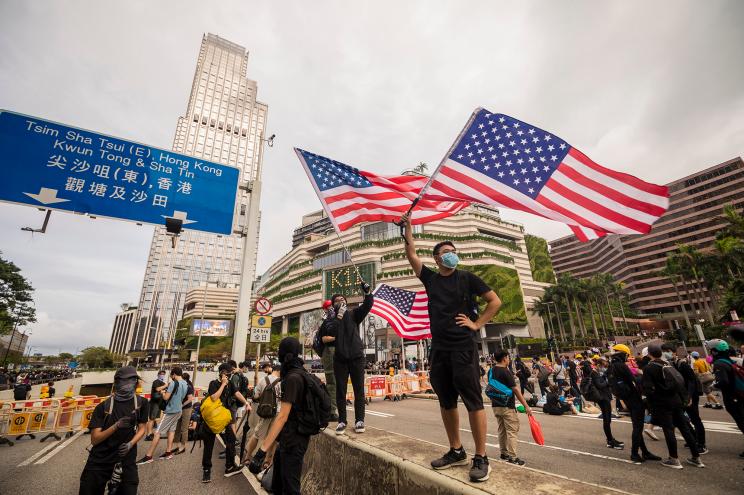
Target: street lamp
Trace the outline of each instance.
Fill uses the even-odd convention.
[[[173,270],[188,271],[194,271],[206,274],[205,286],[202,301],[201,315],[198,336],[196,354],[196,361],[192,378],[192,382],[196,387],[196,379],[199,362],[199,357],[203,328],[203,324],[205,315],[206,301],[209,279],[212,272],[211,270],[203,270],[195,268],[188,268],[180,266],[173,266]],[[224,275],[241,275],[241,272],[231,272]]]

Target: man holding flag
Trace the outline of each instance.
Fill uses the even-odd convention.
[[[468,463],[467,456],[460,439],[459,416],[457,409],[457,401],[460,396],[468,411],[470,425],[476,450],[469,476],[472,481],[484,481],[489,478],[490,468],[486,453],[487,420],[483,403],[479,369],[479,356],[475,339],[476,334],[499,310],[501,302],[496,293],[474,274],[456,269],[458,261],[455,245],[448,240],[434,246],[433,254],[438,270],[434,271],[426,267],[416,253],[410,218],[405,214],[400,220],[405,223],[406,254],[416,276],[423,282],[428,298],[428,310],[431,328],[432,342],[430,357],[430,381],[439,401],[442,418],[449,441],[450,450],[440,458],[431,462],[433,469],[443,469]],[[474,298],[475,294],[488,302],[485,311],[478,317]]]

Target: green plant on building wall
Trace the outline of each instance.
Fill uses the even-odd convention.
[[[548,283],[555,283],[556,280],[549,254],[546,240],[539,237],[527,234],[525,237],[527,252],[534,281]]]
[[[459,265],[459,268],[470,271],[482,278],[484,282],[496,292],[502,302],[501,308],[497,314],[491,321],[495,323],[522,325],[527,324],[527,319],[519,276],[515,269],[493,265]],[[485,309],[485,303],[480,303],[480,310]]]

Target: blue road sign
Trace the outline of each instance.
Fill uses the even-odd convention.
[[[2,110],[0,116],[0,201],[153,224],[163,226],[166,218],[182,219],[184,228],[223,234],[231,234],[239,172],[236,168],[40,119]]]

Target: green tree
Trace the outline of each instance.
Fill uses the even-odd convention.
[[[65,352],[61,352],[58,357],[61,362],[68,362],[72,360],[74,356],[70,353]]]
[[[32,294],[34,290],[32,286],[21,273],[21,269],[12,262],[3,258],[0,252],[0,336],[9,333],[15,328],[31,323],[36,322],[36,313],[33,304]]]
[[[86,365],[91,368],[108,368],[113,367],[115,358],[107,348],[98,346],[100,347],[89,347],[82,350],[79,359],[81,363]]]

